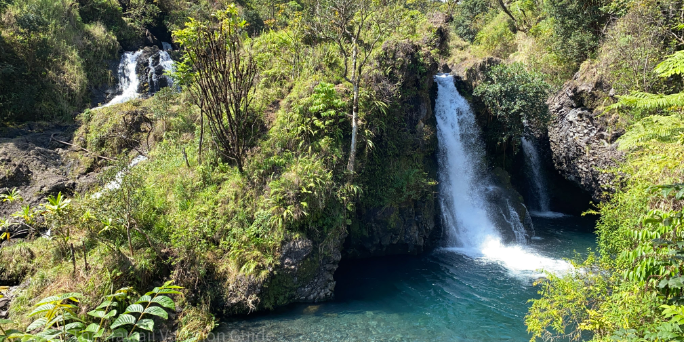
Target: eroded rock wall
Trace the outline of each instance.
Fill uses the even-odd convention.
[[[576,184],[584,190],[590,193],[595,201],[604,200],[614,189],[615,174],[606,171],[618,165],[624,156],[622,152],[618,151],[616,141],[624,131],[611,131],[607,118],[602,116],[603,112],[599,109],[603,101],[612,95],[610,86],[603,81],[599,75],[588,66],[576,74],[573,79],[565,83],[562,89],[548,101],[551,118],[548,133],[555,169],[566,179]]]

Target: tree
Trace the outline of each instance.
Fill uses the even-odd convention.
[[[214,16],[218,22],[213,24],[190,19],[185,28],[174,32],[175,39],[186,49],[185,57],[178,67],[177,76],[179,83],[189,86],[193,96],[193,101],[201,109],[201,118],[207,117],[208,125],[217,144],[221,156],[235,163],[242,173],[247,150],[255,136],[260,118],[250,106],[253,99],[256,83],[257,65],[251,54],[244,48],[244,42],[247,38],[246,22],[239,18],[237,7],[231,5],[224,11],[218,11]],[[200,159],[203,131],[203,121],[200,139]]]
[[[380,7],[375,4],[373,0],[318,0],[314,10],[314,29],[319,37],[334,43],[342,56],[344,65],[343,78],[353,86],[353,98],[351,119],[352,123],[352,132],[350,152],[347,170],[353,173],[355,161],[358,130],[359,102],[359,95],[362,77],[367,66],[373,50],[391,27],[390,23],[380,12]]]
[[[538,129],[544,128],[548,119],[548,108],[545,102],[547,98],[550,86],[543,80],[543,75],[533,72],[527,72],[520,63],[514,63],[510,65],[500,64],[488,71],[486,80],[476,87],[473,94],[481,99],[490,115],[495,118],[500,125],[497,131],[499,138],[499,144],[504,146],[511,141],[516,149],[526,126]]]

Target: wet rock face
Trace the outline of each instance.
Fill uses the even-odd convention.
[[[161,53],[164,52],[155,45],[144,48],[138,60],[136,68],[136,73],[140,82],[138,89],[138,93],[151,95],[163,88],[169,86],[169,79],[164,74],[165,70],[161,62],[162,62]]]
[[[409,254],[414,255],[422,253],[434,245],[432,237],[436,230],[438,219],[435,201],[408,201],[400,205],[381,208],[370,208],[362,213],[360,223],[351,227],[352,235],[348,244],[345,249],[345,256],[349,258],[361,258],[366,257]]]
[[[602,112],[594,109],[598,106],[599,101],[609,96],[611,88],[599,78],[578,73],[573,80],[567,82],[558,94],[551,98],[548,102],[552,120],[548,131],[555,169],[565,178],[591,194],[593,199],[597,201],[605,200],[606,196],[614,191],[614,174],[602,171],[617,166],[623,157],[623,153],[617,150],[615,142],[623,132],[611,132],[608,123],[599,116]]]
[[[525,205],[523,197],[516,191],[511,183],[511,178],[509,174],[501,168],[497,167],[492,170],[491,175],[492,188],[484,190],[488,202],[495,206],[491,212],[493,223],[499,228],[503,237],[506,242],[519,242],[514,230],[522,228],[520,231],[525,236],[523,238],[528,241],[534,234],[534,229],[531,218]]]

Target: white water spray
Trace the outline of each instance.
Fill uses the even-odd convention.
[[[570,268],[569,263],[540,256],[525,245],[524,228],[520,223],[520,219],[512,214],[506,215],[511,226],[501,228],[513,230],[519,244],[512,246],[503,245],[500,233],[490,217],[492,205],[488,203],[484,196],[484,190],[491,186],[485,178],[483,163],[484,159],[484,152],[480,139],[479,128],[476,123],[474,115],[466,99],[461,96],[455,87],[453,77],[449,75],[439,75],[434,78],[438,85],[438,93],[435,105],[435,112],[437,120],[437,134],[440,151],[439,164],[440,197],[444,223],[447,228],[449,250],[464,254],[471,257],[499,263],[514,273],[539,275],[535,270],[544,269],[552,271],[562,271]],[[515,212],[510,208],[506,208],[510,212]]]
[[[137,91],[140,82],[136,73],[136,68],[138,59],[142,53],[142,50],[134,52],[126,52],[122,55],[118,70],[119,88],[122,92],[121,94],[115,97],[106,104],[98,108],[108,107],[109,106],[122,103],[138,97],[139,95]]]
[[[106,107],[117,104],[123,103],[136,98],[140,96],[138,89],[140,84],[140,80],[136,72],[139,57],[141,56],[143,50],[139,50],[135,52],[124,52],[121,58],[117,75],[119,82],[118,87],[121,93],[105,104],[94,109]],[[163,76],[158,76],[154,74],[154,68],[153,57],[149,57],[148,62],[148,66],[150,70],[150,74],[148,78],[152,92],[158,91],[160,87],[158,77],[165,77],[168,86],[172,86],[173,81],[166,73],[174,71],[174,63],[167,51],[172,51],[172,45],[166,42],[162,42],[163,50],[159,50],[159,65],[161,65],[165,73]]]
[[[128,167],[118,172],[117,173],[112,181],[108,182],[102,189],[102,190],[97,192],[92,195],[92,198],[99,199],[105,192],[121,188],[121,183],[125,175],[129,170],[131,168],[144,161],[148,159],[147,157],[142,155],[138,155],[129,163]]]

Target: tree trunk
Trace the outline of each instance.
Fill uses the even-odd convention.
[[[354,171],[358,126],[357,118],[358,114],[359,81],[360,75],[357,74],[357,62],[358,46],[354,40],[354,46],[352,56],[352,63],[353,67],[352,72],[353,94],[352,122],[352,132],[350,154],[347,169],[353,173]]]

